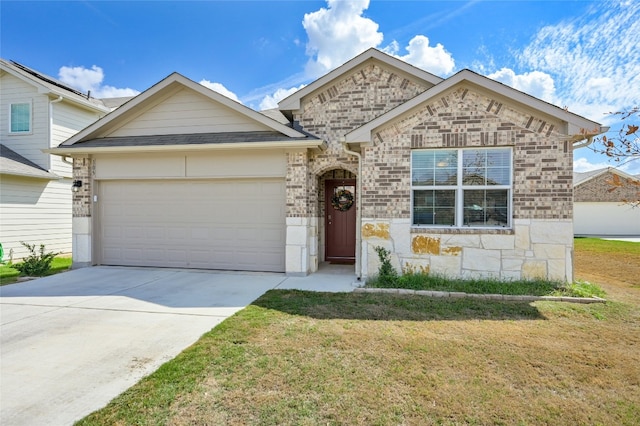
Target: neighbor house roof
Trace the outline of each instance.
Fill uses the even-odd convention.
[[[108,112],[112,109],[106,106],[101,100],[91,97],[66,85],[58,80],[45,74],[41,73],[14,61],[7,61],[0,58],[0,70],[7,72],[24,81],[38,88],[38,91],[41,93],[63,98],[79,106],[104,113]]]
[[[436,97],[457,84],[466,83],[497,93],[527,108],[532,108],[542,113],[563,121],[567,124],[566,133],[574,143],[597,135],[607,130],[598,123],[563,109],[501,83],[467,69],[463,69],[449,78],[384,114],[356,129],[346,135],[346,142],[355,143],[369,142],[373,131],[388,122],[395,119],[419,106],[425,102]]]
[[[613,173],[618,175],[621,177],[635,181],[640,181],[640,178],[626,173],[622,171],[612,167],[607,167],[599,169],[586,172],[574,172],[573,179],[574,187],[584,184],[591,180],[608,173]]]
[[[54,180],[55,179],[59,179],[60,177],[52,173],[51,173],[29,160],[2,144],[0,144],[0,174],[29,177],[34,178]]]
[[[371,48],[366,51],[333,70],[279,102],[279,110],[284,111],[290,111],[299,109],[301,99],[309,94],[340,77],[342,75],[349,72],[367,61],[374,60],[393,67],[418,80],[422,81],[428,86],[433,86],[443,81],[442,78],[414,66],[402,60],[382,52],[374,48]]]

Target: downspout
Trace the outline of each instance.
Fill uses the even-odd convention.
[[[344,151],[347,154],[356,156],[358,160],[357,194],[356,207],[357,208],[356,215],[356,267],[355,265],[357,280],[360,281],[362,276],[362,266],[361,253],[362,249],[361,242],[362,239],[361,234],[362,194],[361,190],[362,186],[362,157],[360,153],[348,149],[345,139],[342,137],[340,141]]]
[[[52,148],[53,136],[53,104],[61,102],[63,100],[63,96],[58,94],[58,98],[49,102],[49,148]],[[49,155],[49,170],[51,173],[52,164],[50,163],[51,159],[51,155]],[[64,162],[64,157],[63,160]]]

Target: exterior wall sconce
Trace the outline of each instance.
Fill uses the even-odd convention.
[[[72,184],[72,191],[77,193],[82,186],[82,181],[80,180],[74,180]]]

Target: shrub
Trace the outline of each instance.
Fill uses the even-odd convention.
[[[394,285],[398,279],[398,273],[391,263],[390,255],[390,251],[380,246],[376,246],[374,249],[378,255],[381,264],[378,271],[378,279],[381,284],[386,285]]]
[[[36,252],[36,245],[23,242],[20,243],[29,250],[30,254],[29,256],[23,259],[23,261],[12,266],[15,269],[21,272],[21,274],[28,276],[44,276],[51,268],[51,264],[54,258],[58,253],[51,252],[45,253],[45,244],[40,244],[38,252]]]

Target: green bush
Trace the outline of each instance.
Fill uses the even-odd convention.
[[[381,264],[378,271],[378,276],[377,278],[381,284],[391,286],[397,283],[398,277],[398,273],[391,263],[390,255],[390,251],[380,246],[373,247],[377,253]]]
[[[11,266],[16,269],[26,276],[44,276],[51,268],[51,264],[54,258],[58,253],[51,252],[45,253],[45,244],[40,244],[38,252],[36,252],[36,245],[23,242],[20,243],[29,250],[30,255],[22,260],[23,261]]]

